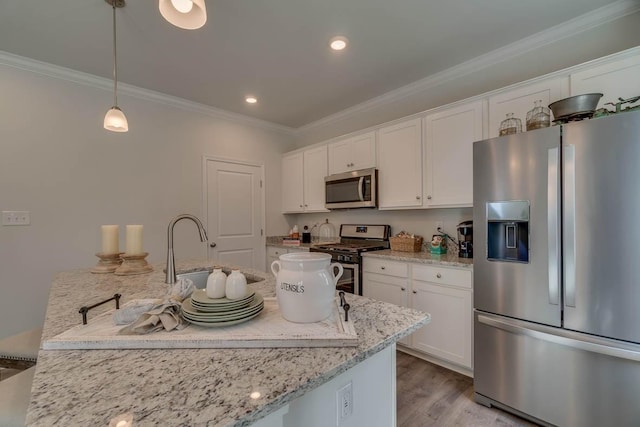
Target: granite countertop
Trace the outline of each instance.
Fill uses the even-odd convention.
[[[312,243],[302,243],[298,246],[289,245],[285,245],[281,242],[285,236],[268,236],[266,239],[266,246],[268,246],[291,249],[304,248],[308,249],[321,243],[316,236],[312,236]],[[332,242],[321,242],[324,244]],[[338,239],[336,242],[340,241]]]
[[[405,252],[389,250],[383,250],[362,253],[364,257],[379,258],[405,262],[409,262],[440,265],[447,266],[469,268],[473,268],[473,259],[469,258],[461,258],[455,253],[449,253],[441,255],[436,255],[426,251],[418,252]]]
[[[429,316],[424,313],[358,296],[349,295],[350,315],[359,338],[358,347],[324,348],[93,350],[40,350],[26,423],[30,426],[73,425],[108,425],[112,418],[127,412],[133,413],[135,426],[186,425],[245,426],[253,423],[366,359],[427,323]],[[121,304],[131,299],[163,297],[169,287],[164,282],[163,265],[154,265],[154,272],[136,276],[117,276],[110,274],[91,274],[88,269],[57,273],[51,288],[43,332],[43,341],[81,323],[80,306],[93,304],[121,292]],[[265,296],[275,296],[275,280],[259,270],[241,269],[247,275],[266,280],[248,285]],[[214,265],[211,261],[178,262],[177,272],[193,271]],[[88,318],[112,309],[112,303],[90,310]],[[261,394],[257,399],[250,398],[250,394],[257,391]]]

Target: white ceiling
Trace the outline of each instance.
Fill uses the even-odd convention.
[[[294,128],[299,127],[517,41],[614,2],[610,0],[298,0],[206,0],[208,21],[200,30],[188,31],[173,27],[161,17],[155,0],[129,0],[125,8],[117,10],[119,81]],[[0,0],[0,50],[107,78],[112,77],[112,9],[104,0]],[[345,52],[335,53],[327,48],[328,39],[337,34],[346,36],[351,43]],[[244,102],[245,94],[255,94],[260,101],[250,106]]]

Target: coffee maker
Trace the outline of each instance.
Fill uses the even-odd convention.
[[[458,237],[459,257],[468,258],[473,258],[473,221],[470,220],[461,222],[457,227]]]

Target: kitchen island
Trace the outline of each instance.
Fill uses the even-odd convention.
[[[238,349],[40,350],[26,424],[30,426],[75,425],[108,425],[113,418],[123,414],[133,414],[133,426],[172,425],[246,426],[336,425],[336,393],[339,387],[353,382],[353,415],[347,421],[352,423],[363,416],[377,421],[366,425],[392,426],[395,419],[395,342],[429,322],[428,314],[350,294],[347,298],[352,308],[349,315],[358,335],[358,347]],[[118,293],[122,294],[121,304],[133,299],[163,297],[167,292],[162,265],[156,265],[152,273],[135,276],[123,276],[91,274],[88,269],[58,273],[52,285],[43,332],[43,342],[81,323],[80,307],[102,301]],[[275,280],[260,271],[243,269],[248,278],[263,279],[248,286],[265,296],[275,296]],[[178,263],[178,273],[213,266],[209,260]],[[112,302],[89,311],[89,319],[113,308]],[[369,414],[363,414],[365,405]]]

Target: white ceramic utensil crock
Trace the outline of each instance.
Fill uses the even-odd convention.
[[[279,260],[273,261],[271,269],[276,279],[276,296],[283,317],[289,321],[299,323],[310,323],[322,321],[328,317],[332,311],[337,281],[343,275],[343,267],[338,263],[331,263],[331,254],[303,252],[280,255]],[[338,274],[334,274],[334,268],[338,268]]]

